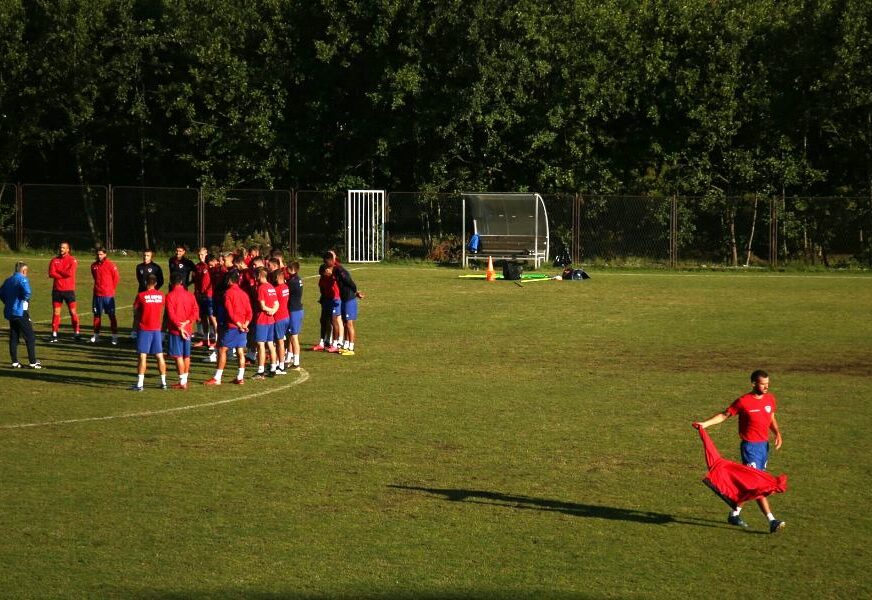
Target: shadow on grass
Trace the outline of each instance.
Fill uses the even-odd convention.
[[[498,589],[426,591],[380,591],[369,589],[350,588],[349,590],[330,594],[313,592],[265,592],[244,588],[201,591],[117,590],[119,596],[141,600],[197,600],[209,598],[243,598],[257,600],[330,600],[337,598],[366,598],[376,600],[463,600],[494,599],[547,598],[555,600],[583,600],[603,596],[594,596],[579,592]]]
[[[671,523],[729,529],[740,530],[725,523],[704,519],[677,517],[664,513],[585,504],[481,490],[428,488],[415,486],[389,485],[391,488],[428,494],[453,502],[460,502],[498,506],[522,510],[536,510],[548,512],[557,512],[577,517],[624,521],[655,525],[662,525]]]

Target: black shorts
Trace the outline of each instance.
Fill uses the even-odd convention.
[[[52,300],[53,304],[62,304],[66,302],[68,306],[71,303],[76,302],[76,297],[74,291],[62,291],[52,290]]]

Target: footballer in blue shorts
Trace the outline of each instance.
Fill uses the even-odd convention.
[[[355,321],[357,320],[357,299],[362,299],[366,296],[359,291],[349,272],[340,264],[336,255],[333,251],[328,251],[324,256],[324,264],[331,268],[339,289],[339,293],[342,304],[342,316],[345,339],[340,354],[344,356],[353,356],[356,337]]]

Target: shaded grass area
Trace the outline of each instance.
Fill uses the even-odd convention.
[[[303,385],[226,406],[151,417],[0,432],[0,488],[4,535],[0,542],[0,586],[7,597],[264,598],[371,598],[658,597],[868,596],[869,474],[870,322],[872,278],[801,278],[593,273],[590,282],[551,282],[526,286],[460,280],[449,270],[369,266],[353,273],[368,297],[361,305],[359,353],[351,359],[306,352],[302,363],[312,378]],[[134,370],[132,349],[68,343],[40,347],[45,372],[0,370],[0,425],[177,407],[281,386],[283,381],[251,382],[243,389],[125,392]],[[726,526],[726,508],[701,482],[705,460],[690,421],[710,416],[747,388],[747,374],[757,366],[770,370],[786,446],[771,458],[772,470],[790,475],[790,490],[772,501],[775,514],[789,522],[783,536],[767,536],[763,518],[748,506],[749,532]],[[737,457],[735,422],[711,431],[723,454]],[[314,280],[307,280],[305,340],[311,342],[317,326]],[[35,276],[34,320],[48,319],[48,285]],[[211,376],[210,366],[195,364],[193,381]]]

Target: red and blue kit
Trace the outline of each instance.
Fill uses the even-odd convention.
[[[78,264],[76,259],[72,255],[68,254],[65,256],[56,256],[52,258],[49,264],[49,277],[53,279],[53,286],[52,290],[58,292],[74,292],[76,285],[75,278]]]
[[[119,272],[117,266],[109,259],[107,258],[102,261],[96,261],[91,264],[91,272],[93,277],[94,283],[93,295],[97,297],[114,297],[120,278]]]
[[[739,434],[742,440],[748,442],[768,442],[770,425],[777,406],[775,396],[769,393],[764,394],[759,398],[752,393],[747,393],[736,400],[724,411],[730,416],[739,415]]]
[[[176,285],[166,297],[166,317],[168,333],[172,335],[181,335],[182,329],[179,324],[187,321],[183,328],[186,333],[190,336],[193,330],[193,325],[197,321],[199,314],[197,302],[193,294],[187,291],[183,285]]]
[[[270,307],[274,306],[278,301],[278,296],[274,287],[268,283],[258,284],[257,291],[258,309],[262,301],[265,306]],[[258,310],[256,321],[258,325],[272,325],[276,320],[274,316],[268,314],[262,310]]]
[[[213,297],[212,279],[210,270],[208,266],[205,262],[201,262],[196,265],[193,277],[195,292],[198,297]]]
[[[279,303],[279,307],[278,311],[274,316],[276,321],[284,320],[289,318],[289,298],[290,292],[287,283],[283,283],[275,286],[276,293]]]
[[[140,331],[160,331],[163,318],[163,312],[165,305],[165,294],[159,290],[156,289],[152,290],[146,290],[138,294],[134,303],[134,309],[139,315],[138,327]]]

